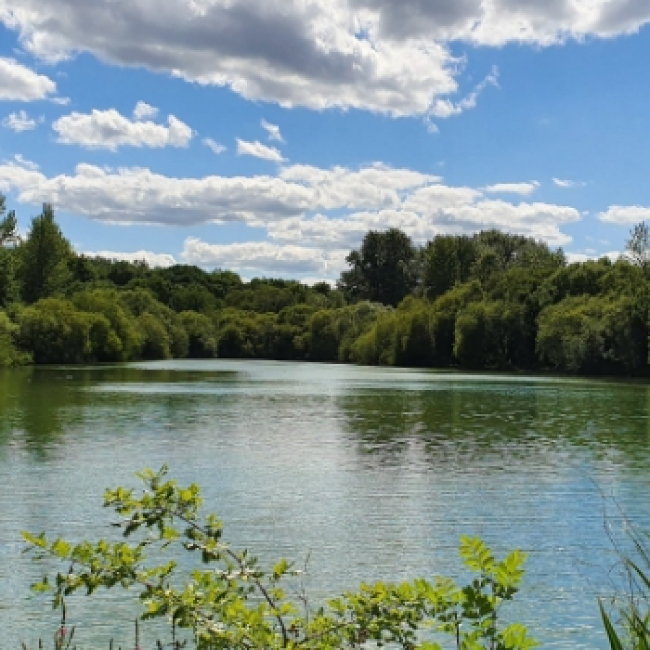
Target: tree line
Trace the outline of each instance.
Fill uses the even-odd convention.
[[[346,259],[348,267],[334,288],[323,282],[310,287],[293,280],[258,278],[245,283],[236,273],[219,269],[209,272],[188,264],[154,269],[145,264],[77,255],[57,224],[50,204],[33,220],[24,242],[19,236],[15,212],[6,213],[5,198],[0,196],[0,365],[113,362],[175,358],[252,358],[346,362],[383,365],[444,368],[548,370],[579,373],[647,376],[649,367],[650,281],[650,230],[644,222],[633,228],[623,257],[569,264],[563,252],[531,238],[491,230],[472,235],[439,235],[420,248],[401,230],[370,231]]]

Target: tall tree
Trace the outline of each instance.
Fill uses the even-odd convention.
[[[19,248],[20,254],[20,263],[19,274],[22,281],[22,291],[24,300],[29,303],[57,294],[62,290],[71,277],[68,263],[72,258],[72,252],[70,244],[67,239],[63,236],[59,227],[56,223],[52,206],[44,203],[42,214],[33,219],[30,232],[27,241]]]
[[[434,299],[450,290],[456,283],[464,283],[470,279],[473,266],[476,260],[478,250],[474,239],[466,236],[458,236],[438,235],[428,243],[424,251],[424,288],[427,296]]]
[[[2,218],[6,211],[6,197],[2,194],[0,194],[0,246],[4,247],[7,243],[18,239],[17,234],[17,221],[15,211],[9,212],[6,217]]]
[[[0,245],[0,309],[8,305],[17,301],[19,297],[19,286],[16,277],[16,265],[17,251],[10,249]]]
[[[6,211],[6,199],[4,195],[0,194],[0,307],[4,307],[18,299],[19,293],[16,277],[16,253],[13,249],[15,244],[19,242],[17,234],[17,219],[14,211],[9,212],[6,217],[2,218]]]
[[[630,233],[630,239],[626,241],[626,256],[631,262],[642,268],[645,273],[650,272],[650,228],[647,223],[641,222],[634,227]]]
[[[410,237],[400,230],[393,228],[385,232],[368,231],[359,250],[353,250],[346,259],[351,269],[343,273],[338,284],[339,288],[352,297],[358,299],[366,299],[389,305],[396,305],[414,289],[417,281],[416,266],[416,252]]]

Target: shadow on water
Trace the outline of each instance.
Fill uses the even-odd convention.
[[[440,468],[460,460],[470,463],[475,459],[513,461],[539,467],[549,453],[577,454],[587,451],[593,460],[611,461],[615,455],[620,463],[630,469],[647,470],[650,457],[650,386],[637,384],[597,383],[568,384],[563,382],[546,384],[518,382],[497,384],[442,382],[426,389],[405,390],[385,389],[360,390],[339,396],[337,404],[346,417],[346,431],[362,457],[374,457],[379,464],[398,464],[418,458]]]
[[[46,367],[0,370],[0,449],[10,443],[22,443],[32,453],[43,460],[47,457],[48,449],[54,445],[64,444],[68,435],[74,432],[75,437],[79,437],[92,421],[98,408],[104,416],[114,413],[118,417],[121,408],[129,408],[149,392],[161,395],[155,408],[163,410],[168,422],[173,423],[180,402],[187,402],[188,395],[179,395],[172,387],[177,386],[221,385],[235,380],[235,372],[212,372],[180,371],[176,369],[125,366],[73,367]],[[120,391],[101,392],[104,387],[120,387]]]

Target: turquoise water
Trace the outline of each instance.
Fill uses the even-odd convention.
[[[502,375],[472,375],[328,365],[213,360],[137,364],[112,368],[42,368],[0,372],[0,570],[2,647],[18,647],[21,640],[32,644],[54,632],[56,619],[43,599],[31,596],[28,586],[44,572],[21,553],[20,530],[45,531],[78,540],[109,534],[110,513],[101,508],[103,489],[118,484],[136,484],[132,474],[146,466],[157,468],[166,462],[179,482],[197,481],[202,486],[207,506],[226,522],[226,538],[270,561],[280,556],[310,560],[307,587],[314,602],[368,580],[461,574],[457,550],[460,535],[480,535],[500,553],[518,546],[530,553],[525,584],[508,616],[527,624],[546,648],[606,648],[597,611],[597,597],[613,592],[609,570],[615,561],[608,535],[625,540],[621,511],[637,524],[650,530],[650,389],[648,385]],[[92,601],[74,600],[69,615],[78,624],[77,641],[87,647],[105,647],[109,638],[126,643],[135,611],[128,598],[116,593]],[[153,639],[153,631],[143,628],[144,639]]]

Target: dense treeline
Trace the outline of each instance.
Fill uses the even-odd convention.
[[[6,214],[4,198],[0,196],[0,365],[111,362],[146,359],[222,357],[354,362],[366,364],[481,369],[532,369],[647,376],[650,302],[650,228],[641,223],[632,231],[624,259],[568,264],[563,253],[532,239],[491,230],[472,236],[439,235],[420,249],[400,230],[367,233],[360,248],[347,256],[349,270],[343,273],[335,289],[325,282],[309,287],[292,280],[257,279],[244,283],[236,273],[183,265],[152,269],[145,264],[78,256],[60,231],[49,205],[33,220],[25,242],[18,237],[15,213]]]

